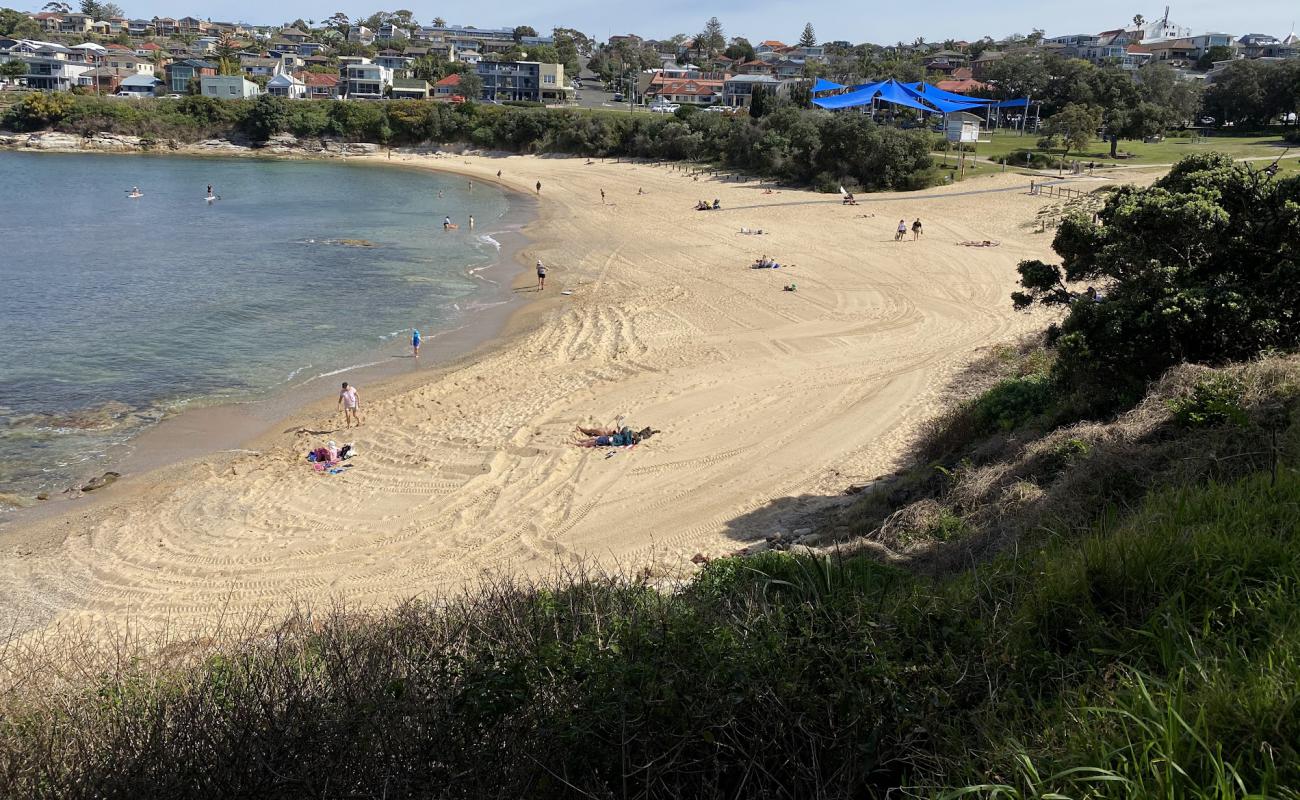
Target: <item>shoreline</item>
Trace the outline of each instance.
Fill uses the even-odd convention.
[[[531,299],[519,296],[518,287],[530,285],[530,263],[521,256],[530,243],[526,230],[537,223],[541,212],[535,198],[524,191],[494,180],[487,182],[504,192],[511,207],[504,230],[496,233],[499,249],[492,262],[471,272],[504,267],[490,296],[484,296],[487,307],[457,326],[426,336],[422,362],[413,374],[396,364],[368,363],[343,366],[299,383],[267,388],[257,397],[200,404],[165,414],[117,446],[121,452],[98,463],[94,469],[69,479],[66,488],[41,492],[47,499],[12,493],[6,495],[24,504],[0,509],[0,532],[97,506],[156,471],[204,457],[255,450],[256,443],[324,401],[313,395],[294,396],[325,378],[343,374],[366,390],[367,399],[384,397],[432,378],[439,371],[503,345],[513,320]],[[57,149],[0,147],[0,151],[64,154],[121,155],[162,155],[186,158],[266,158],[270,160],[355,162],[359,156],[292,154],[281,153],[262,156],[249,147],[249,153],[172,150]],[[380,164],[367,159],[366,165],[457,175],[465,174],[452,169],[432,170],[386,157]],[[110,472],[119,475],[112,483],[88,493],[78,488]],[[380,349],[368,354],[380,358]]]
[[[1050,239],[1030,229],[1045,200],[1025,194],[1025,178],[1011,175],[983,179],[977,192],[960,187],[876,196],[858,208],[803,190],[763,191],[761,183],[700,179],[648,163],[472,154],[438,158],[411,154],[391,163],[494,180],[530,195],[535,180],[545,185],[521,260],[543,257],[552,268],[547,295],[518,308],[491,345],[369,398],[366,424],[354,431],[360,455],[344,475],[323,476],[303,467],[301,453],[324,433],[337,436],[323,399],[250,443],[258,452],[211,454],[113,486],[115,494],[20,530],[0,530],[0,606],[29,631],[65,623],[117,629],[123,624],[200,628],[216,613],[240,614],[336,600],[362,608],[451,593],[493,574],[539,577],[581,562],[672,581],[693,574],[693,555],[725,555],[836,505],[845,486],[895,470],[918,426],[941,406],[945,381],[982,346],[1008,340],[1043,321],[1009,308],[1018,259],[1050,257]],[[618,416],[663,432],[630,450],[604,452],[571,446],[574,425],[611,424]],[[892,242],[895,219],[925,216],[927,237],[920,242]],[[747,265],[767,253],[786,265],[780,270],[750,270]],[[722,212],[690,210],[703,196],[722,198]],[[1001,240],[998,249],[959,248],[958,241]]]

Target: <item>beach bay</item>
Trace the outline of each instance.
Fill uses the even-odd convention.
[[[1009,299],[1020,258],[1050,258],[1050,238],[1028,225],[1046,201],[1026,194],[1027,179],[1013,174],[925,192],[869,196],[859,206],[842,206],[835,196],[699,178],[661,166],[555,158],[403,157],[402,164],[501,180],[525,192],[541,181],[540,220],[529,227],[524,259],[543,258],[551,269],[545,296],[521,285],[517,294],[539,300],[516,319],[506,340],[477,356],[371,395],[363,427],[341,430],[331,395],[293,415],[242,453],[211,454],[158,474],[130,476],[79,512],[1,533],[0,609],[32,629],[61,621],[116,626],[128,619],[202,628],[219,606],[227,615],[340,598],[355,606],[390,604],[411,596],[452,592],[488,574],[543,576],[584,561],[666,577],[690,574],[694,554],[723,554],[785,527],[856,482],[894,470],[917,426],[942,406],[945,383],[981,348],[1041,326],[1042,319],[1013,312]],[[575,424],[611,424],[619,417],[663,433],[615,456],[571,446]],[[320,475],[301,459],[308,448],[345,435],[361,452],[345,475]],[[926,224],[921,241],[893,242],[896,221],[920,216]],[[763,254],[782,262],[779,270],[748,269]],[[716,197],[721,211],[692,212],[696,200]],[[968,248],[959,241],[999,240],[997,248]]]

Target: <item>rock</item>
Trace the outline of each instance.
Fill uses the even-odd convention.
[[[120,473],[109,471],[100,476],[91,480],[81,487],[81,491],[88,492],[109,486],[116,481],[120,477]]]
[[[27,508],[34,504],[32,500],[15,494],[0,493],[0,509],[13,508]]]
[[[36,499],[39,501],[45,501],[49,499],[48,493],[43,492],[36,495]]]
[[[82,148],[83,138],[77,135],[51,131],[30,134],[27,138],[26,147],[42,150],[78,150]]]
[[[788,547],[788,552],[792,555],[811,556],[815,557],[821,554],[814,548],[804,544],[793,544]]]
[[[226,152],[245,152],[247,148],[225,139],[209,139],[195,143],[192,147],[196,150]]]
[[[145,149],[145,144],[141,137],[122,135],[106,132],[100,132],[84,141],[84,146],[92,149],[117,152],[133,151]]]
[[[813,532],[813,529],[809,527],[804,527],[802,528],[797,528],[792,531],[792,536],[796,538],[804,537]]]
[[[869,489],[874,486],[875,482],[864,482],[851,484],[845,491],[846,494],[853,495],[861,493]]]
[[[698,564],[706,564],[710,561],[709,557],[701,553],[697,553],[689,560],[693,563]]]

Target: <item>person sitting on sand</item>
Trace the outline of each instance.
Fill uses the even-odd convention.
[[[443,224],[444,230],[451,229],[452,223],[449,216],[445,216]]]
[[[789,292],[793,292],[797,291],[797,285],[793,283],[783,286],[783,291]]]
[[[706,200],[701,200],[696,203],[695,210],[700,211],[706,211],[710,210],[710,206],[708,204]]]
[[[577,446],[590,448],[599,447],[622,447],[635,445],[659,432],[648,427],[634,433],[629,427],[613,428],[584,428],[580,426],[576,429],[588,438],[578,440],[573,443]]]
[[[721,208],[720,199],[715,198],[712,205],[712,210],[720,210]]]
[[[845,192],[842,199],[842,205],[857,205],[856,199],[855,199],[853,193]]]

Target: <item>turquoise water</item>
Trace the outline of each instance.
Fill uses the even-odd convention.
[[[325,375],[407,353],[412,326],[428,337],[465,324],[480,310],[503,301],[504,267],[497,265],[500,235],[522,222],[512,199],[495,187],[411,170],[341,163],[0,152],[0,427],[0,492],[25,494],[60,489],[106,464],[130,437],[169,412],[194,404],[251,399]],[[443,232],[444,214],[462,224],[459,231]],[[371,241],[375,247],[348,246],[348,239]],[[473,233],[463,224],[470,213],[477,219]],[[126,197],[131,186],[141,187],[142,198]],[[208,183],[218,199],[205,201]]]

